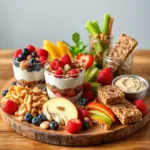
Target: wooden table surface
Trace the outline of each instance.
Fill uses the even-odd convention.
[[[41,149],[46,150],[64,150],[77,149],[75,150],[84,149],[91,150],[95,149],[102,150],[100,149],[107,150],[127,150],[125,149],[132,150],[139,150],[150,149],[150,123],[148,124],[142,129],[136,133],[125,139],[112,143],[103,145],[87,147],[75,147],[69,148],[71,147],[66,147],[51,145],[46,144],[31,140],[20,135],[11,130],[8,126],[4,124],[0,117],[0,150],[37,150]],[[143,77],[149,81],[150,84],[150,50],[146,51],[142,50],[143,51],[136,51],[134,54],[134,61],[133,74],[139,75]],[[13,76],[12,63],[12,57],[13,51],[11,50],[0,50],[0,88],[2,88],[5,83]],[[150,104],[150,89],[148,94],[149,98],[145,99],[146,103]]]

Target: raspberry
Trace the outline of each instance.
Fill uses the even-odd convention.
[[[69,64],[70,65],[71,64],[71,60],[68,54],[65,54],[60,60],[60,62],[63,68],[65,66],[63,65]]]
[[[88,111],[82,108],[78,108],[78,115],[80,120],[83,121],[86,116],[87,118],[89,114]]]
[[[41,48],[37,50],[37,53],[39,57],[43,56],[48,57],[48,51],[47,51],[44,49]]]
[[[33,45],[29,45],[26,47],[30,52],[31,53],[35,51],[35,47]]]
[[[83,89],[86,90],[91,90],[91,84],[89,83],[84,83],[83,85]]]
[[[20,54],[22,53],[22,49],[19,49],[15,51],[13,55],[13,58],[17,58],[19,55]]]
[[[11,100],[7,100],[5,104],[4,105],[3,110],[4,112],[9,114],[13,114],[18,110],[18,106],[15,102]]]
[[[46,63],[47,59],[47,57],[43,56],[42,55],[39,59],[40,62],[44,65]]]
[[[53,60],[50,64],[50,65],[53,70],[57,70],[61,67],[60,63],[58,59]]]
[[[83,94],[83,98],[89,99],[87,100],[90,101],[94,100],[94,93],[92,91],[88,90],[86,91],[84,91]]]
[[[63,71],[61,70],[56,70],[55,75],[56,78],[62,78],[63,76]]]
[[[78,71],[75,69],[73,69],[70,71],[69,72],[70,77],[74,78],[78,77]]]

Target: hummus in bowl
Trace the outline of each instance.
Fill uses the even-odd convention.
[[[124,92],[126,98],[130,100],[143,99],[144,99],[147,93],[149,86],[148,81],[141,77],[134,75],[122,75],[120,76],[119,76],[113,79],[112,84],[118,86],[122,91],[123,92]]]

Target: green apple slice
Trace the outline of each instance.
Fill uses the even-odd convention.
[[[93,116],[96,116],[100,119],[98,120],[102,120],[109,124],[112,124],[112,121],[110,117],[103,113],[99,111],[95,110],[91,110],[90,109],[89,114]]]
[[[92,69],[90,73],[89,71],[89,73],[85,79],[85,82],[90,82],[96,75],[98,71],[98,68],[96,67]]]

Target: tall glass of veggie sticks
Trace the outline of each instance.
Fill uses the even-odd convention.
[[[108,14],[104,14],[103,19],[103,23],[102,30],[101,30],[97,21],[92,21],[94,22],[88,21],[85,26],[85,27],[88,32],[90,35],[90,48],[92,51],[95,58],[95,60],[98,64],[102,64],[103,60],[103,54],[106,49],[110,47],[111,47],[112,36],[111,34],[113,22],[114,19]]]

